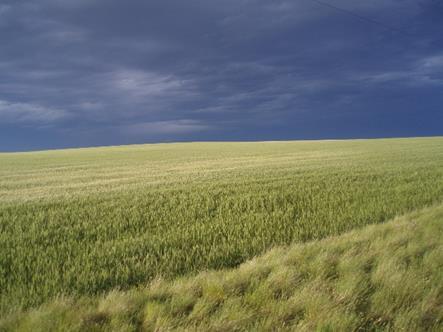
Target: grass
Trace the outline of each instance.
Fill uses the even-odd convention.
[[[146,287],[126,291],[112,291],[105,295],[78,299],[60,298],[37,309],[8,316],[0,321],[0,331],[162,331],[356,331],[443,331],[443,204],[435,206],[400,217],[385,224],[367,226],[343,235],[307,243],[275,248],[264,255],[247,262],[232,270],[203,272],[195,276],[179,278],[173,281],[155,280]]]
[[[68,150],[0,155],[0,313],[6,314],[22,308],[34,307],[62,295],[78,297],[104,293],[116,288],[126,289],[147,283],[160,276],[169,279],[184,275],[195,274],[202,270],[234,267],[276,246],[300,243],[342,233],[370,224],[381,223],[397,215],[441,201],[443,197],[443,138],[380,140],[252,143],[209,143],[167,144]],[[214,297],[218,297],[216,288],[212,291]]]

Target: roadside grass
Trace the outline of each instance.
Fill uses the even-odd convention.
[[[408,214],[381,225],[373,225],[338,236],[311,242],[276,248],[231,270],[201,272],[195,276],[183,277],[173,280],[155,279],[145,288],[138,288],[127,291],[112,291],[105,295],[77,299],[61,298],[31,311],[12,314],[0,320],[0,331],[235,331],[443,331],[443,203],[430,208]]]
[[[35,307],[56,297],[102,294],[116,288],[126,289],[145,284],[158,277],[169,279],[209,269],[221,269],[234,267],[277,246],[299,243],[340,234],[366,225],[384,222],[396,216],[443,200],[443,138],[381,140],[251,143],[208,143],[168,144],[54,151],[0,155],[0,313],[5,314],[21,308]],[[212,309],[201,302],[197,307],[203,316]],[[209,292],[215,298],[223,296],[214,285]],[[251,294],[252,303],[262,297]]]

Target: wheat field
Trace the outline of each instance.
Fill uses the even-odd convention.
[[[61,296],[92,296],[116,289],[124,290],[146,284],[159,277],[170,279],[180,276],[193,275],[203,270],[232,268],[276,246],[295,244],[341,234],[371,224],[381,223],[399,215],[443,201],[443,138],[431,138],[340,141],[271,142],[243,143],[181,143],[0,154],[0,312],[6,314],[16,310],[32,308]]]
[[[42,332],[53,331],[215,331],[393,331],[438,332],[443,330],[443,204],[437,204],[428,208],[418,210],[382,224],[371,225],[340,235],[306,243],[274,248],[263,255],[248,261],[237,268],[219,271],[205,271],[196,275],[168,280],[157,278],[142,287],[133,288],[127,291],[113,290],[105,294],[94,296],[60,297],[41,306],[24,312],[17,312],[0,319],[0,331]]]

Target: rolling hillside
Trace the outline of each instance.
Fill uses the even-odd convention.
[[[185,275],[194,275],[203,270],[232,268],[275,247],[315,240],[344,233],[371,224],[382,223],[398,215],[443,201],[443,138],[417,139],[243,143],[192,143],[147,145],[5,154],[0,154],[0,311],[4,315],[22,309],[36,307],[59,296],[79,297],[100,295],[117,288],[124,290],[147,284],[160,276],[168,280]]]

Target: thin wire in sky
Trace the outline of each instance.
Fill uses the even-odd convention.
[[[391,26],[378,21],[368,17],[361,15],[350,10],[333,5],[329,3],[318,0],[309,0],[319,5],[327,7],[336,11],[350,15],[364,21],[368,22],[372,24],[378,25],[388,30],[395,32],[400,33],[404,35],[409,36],[409,33],[405,31]]]

